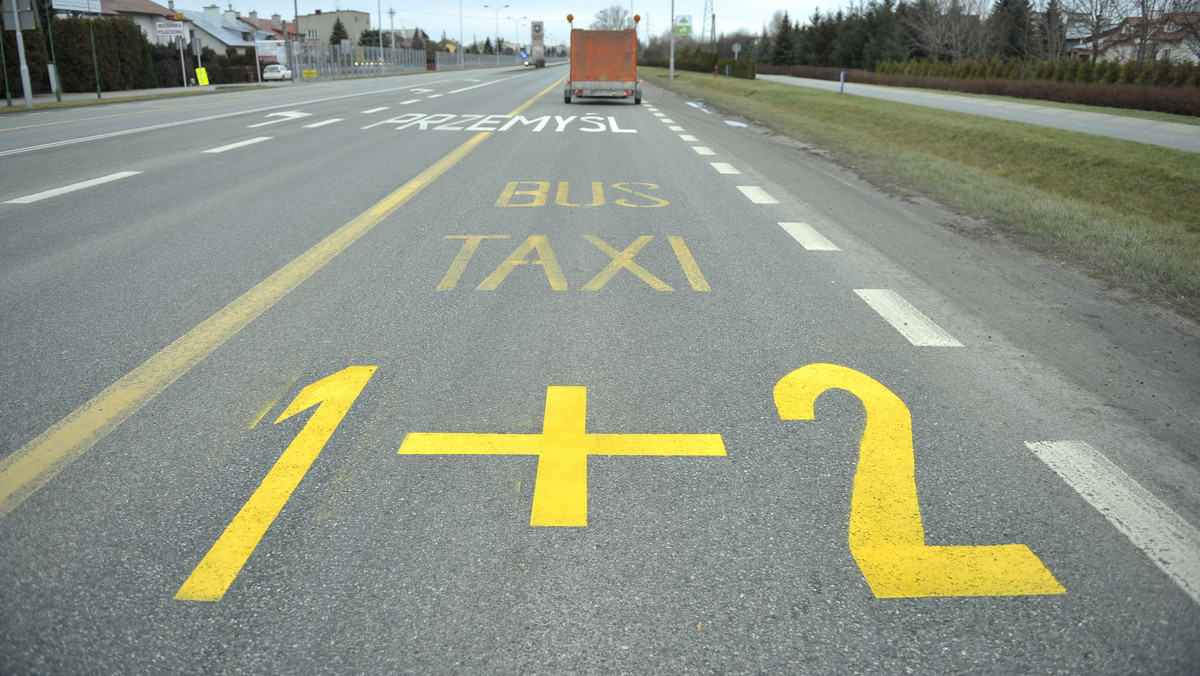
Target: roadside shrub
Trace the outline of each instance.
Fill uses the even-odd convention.
[[[1087,105],[1144,110],[1200,117],[1200,87],[1184,86],[1179,88],[1132,84],[1119,85],[1094,83],[1058,82],[1050,80],[1010,80],[998,78],[964,79],[945,77],[921,77],[901,74],[889,75],[862,70],[846,69],[846,82],[906,87],[916,87]],[[758,65],[759,74],[775,74],[835,81],[839,80],[842,69],[810,66],[780,66]],[[1192,86],[1200,77],[1200,67],[1193,67],[1188,77]],[[1115,68],[1123,74],[1128,64],[1114,64],[1104,69]]]

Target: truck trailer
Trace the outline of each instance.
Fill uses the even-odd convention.
[[[565,81],[564,96],[565,103],[571,103],[572,97],[583,98],[627,98],[632,96],[636,105],[641,103],[641,81],[637,76],[637,53],[638,47],[636,30],[595,30],[571,29],[570,75]],[[640,22],[640,16],[634,15],[634,23]],[[573,21],[573,16],[568,14],[568,22]]]

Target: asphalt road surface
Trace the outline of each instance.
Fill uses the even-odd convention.
[[[25,673],[1104,672],[1190,673],[1200,657],[1200,476],[1197,465],[1200,335],[1195,326],[1010,246],[985,226],[916,197],[883,194],[810,149],[653,87],[642,101],[562,101],[561,70],[435,73],[0,117],[0,455],[0,673]]]
[[[916,105],[1037,125],[1151,144],[1189,152],[1200,152],[1200,125],[1184,124],[1126,116],[966,95],[946,93],[917,89],[864,84],[851,82],[844,85],[838,82],[773,75],[758,75],[760,79],[786,84],[822,89]]]

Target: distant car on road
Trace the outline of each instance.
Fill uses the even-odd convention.
[[[262,74],[262,80],[292,80],[292,71],[283,65],[273,64],[265,67]]]

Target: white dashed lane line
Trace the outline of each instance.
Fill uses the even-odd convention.
[[[808,251],[841,251],[838,247],[807,224],[796,222],[782,222],[778,224]]]
[[[420,100],[418,99],[412,99],[404,101],[403,101],[398,105],[407,105],[411,104],[416,103]]]
[[[381,112],[389,109],[389,107],[384,106],[361,111],[361,114],[371,114]]]
[[[1084,499],[1102,514],[1123,534],[1196,602],[1200,604],[1200,532],[1087,443],[1076,441],[1026,442],[1027,447],[1053,470]]]
[[[709,164],[721,174],[739,175],[742,173],[730,164],[713,162]]]
[[[6,201],[5,204],[26,204],[99,185],[140,174],[138,171],[124,171],[77,183]]]
[[[272,139],[274,137],[258,137],[251,139],[203,151],[204,153],[213,154],[220,153],[239,148],[255,144]]]
[[[699,139],[693,135],[685,134],[681,134],[679,137],[681,140],[691,142],[697,142]]]
[[[717,154],[714,151],[707,147],[701,146],[693,146],[692,148],[696,153],[700,155],[704,155],[708,156]]]
[[[905,300],[894,291],[883,289],[856,289],[855,293],[911,343],[919,347],[962,347],[961,343]]]
[[[317,122],[304,126],[304,128],[316,128],[339,122],[344,120],[341,118],[333,118]]]
[[[686,130],[681,126],[677,126],[673,125],[668,128],[672,131],[678,132],[682,132]]]
[[[754,203],[759,204],[777,204],[778,200],[759,187],[755,186],[737,186],[742,193]]]

